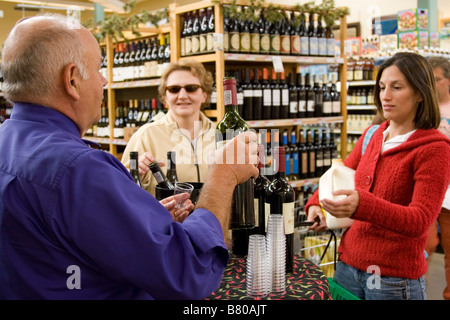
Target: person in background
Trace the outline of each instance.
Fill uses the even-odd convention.
[[[382,64],[376,79],[375,92],[375,105],[386,120],[375,132],[362,156],[362,144],[367,129],[345,161],[345,165],[355,170],[355,190],[338,190],[333,194],[343,196],[340,200],[323,199],[319,202],[317,190],[305,207],[309,220],[313,222],[317,216],[322,223],[315,223],[311,228],[317,231],[326,229],[326,223],[321,207],[337,218],[350,217],[354,223],[344,232],[339,247],[339,261],[335,274],[336,282],[357,296],[364,299],[426,299],[425,280],[427,265],[424,251],[430,226],[437,219],[450,179],[450,140],[438,131],[440,116],[432,67],[424,57],[411,53],[397,53]]]
[[[90,147],[91,143],[81,138],[90,126],[100,120],[100,112],[106,80],[99,71],[102,60],[98,43],[89,31],[71,19],[57,15],[31,17],[16,24],[5,41],[1,64],[4,80],[3,90],[6,98],[15,102],[11,116],[0,128],[0,299],[203,299],[219,286],[229,256],[224,240],[229,224],[232,194],[236,185],[258,175],[257,136],[250,131],[239,135],[214,153],[206,180],[194,211],[181,222],[172,210],[176,203],[173,198],[162,204],[135,183],[128,171],[113,155]],[[229,152],[235,152],[229,163],[223,162]],[[236,158],[240,152],[245,161]]]
[[[175,151],[177,174],[179,181],[188,182],[204,182],[208,172],[207,158],[209,153],[215,149],[215,124],[202,113],[201,109],[208,105],[213,88],[213,80],[211,74],[205,70],[203,64],[194,60],[183,60],[176,63],[171,63],[166,69],[161,79],[161,83],[158,90],[160,100],[168,106],[168,113],[156,122],[146,124],[140,128],[133,135],[127,145],[123,154],[122,163],[128,168],[130,159],[129,155],[130,151],[139,151],[139,171],[143,188],[154,195],[157,182],[150,171],[148,165],[153,161],[157,160],[163,167],[169,151]]]
[[[447,284],[443,294],[444,300],[450,300],[450,185],[449,185],[442,205],[442,209],[437,221],[434,222],[430,228],[426,251],[431,258],[432,253],[436,251],[438,245],[440,244],[444,252],[445,275]],[[443,57],[432,57],[428,59],[432,67],[435,79],[441,118],[440,124],[438,129],[450,139],[450,63],[448,59]],[[438,232],[438,224],[440,229],[440,238]]]

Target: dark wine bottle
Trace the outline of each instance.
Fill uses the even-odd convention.
[[[275,167],[278,169],[273,180],[269,186],[268,191],[268,202],[270,205],[270,214],[283,214],[284,226],[286,237],[286,272],[293,272],[294,244],[294,211],[295,193],[293,187],[286,181],[285,170],[285,163],[284,159],[285,155],[285,147],[276,147],[274,150],[274,160],[276,163]]]
[[[309,73],[305,75],[305,84],[306,104],[306,118],[310,118],[314,117],[314,108],[315,104],[314,99],[314,91],[313,87],[310,83],[310,75]]]
[[[329,117],[333,115],[331,95],[331,84],[328,83],[327,79],[327,75],[326,72],[323,76],[322,92],[323,96],[323,116],[325,117]]]
[[[323,139],[322,137],[323,131],[319,129],[315,129],[317,130],[314,130],[314,143],[316,152],[315,161],[316,159],[315,170],[315,176],[317,177],[321,177],[324,172],[324,150]]]
[[[203,54],[207,52],[207,44],[208,24],[208,17],[206,12],[204,8],[200,9],[200,20],[199,41],[199,54]]]
[[[263,54],[269,54],[270,52],[271,43],[270,34],[270,29],[271,25],[267,20],[264,15],[266,11],[262,11],[261,13],[259,25],[260,35],[260,53]]]
[[[168,180],[166,176],[161,169],[159,165],[156,161],[149,163],[149,167],[153,175],[157,182],[159,187],[166,189],[172,190],[174,189],[174,185]]]
[[[307,100],[305,82],[305,75],[301,74],[302,73],[297,73],[297,84],[298,104],[298,118],[305,118],[306,116],[306,110]]]
[[[212,7],[208,7],[207,10],[208,23],[207,32],[207,42],[206,53],[210,53],[214,52],[214,43],[215,23],[215,19],[214,8]]]
[[[267,68],[263,68],[263,79],[262,84],[263,98],[262,119],[270,119],[271,117],[272,97],[272,91],[271,86],[268,79],[268,75],[269,73]]]
[[[253,85],[250,80],[250,70],[247,66],[247,68],[245,68],[245,75],[244,82],[242,85],[244,104],[243,111],[244,109],[243,118],[246,120],[253,120]]]
[[[240,52],[243,53],[250,53],[251,49],[251,42],[250,35],[249,20],[245,19],[244,19],[240,21]],[[243,10],[246,11],[248,10],[248,7],[244,7]]]
[[[309,39],[308,35],[309,23],[308,13],[302,13],[301,15],[299,27],[300,45],[300,55],[304,56],[308,56],[309,54]]]
[[[271,25],[269,35],[270,33],[270,54],[275,55],[279,55],[280,53],[281,48],[280,39],[280,23],[274,22],[269,24]]]
[[[138,167],[138,152],[136,151],[131,151],[130,154],[130,163],[129,165],[130,169],[130,173],[133,178],[135,182],[138,186],[142,187],[142,184],[140,178]]]
[[[289,114],[290,100],[290,93],[288,84],[286,83],[284,70],[280,74],[280,81],[279,85],[281,93],[281,101],[279,118],[282,119],[287,119]]]
[[[300,129],[299,132],[298,146],[299,156],[299,178],[302,179],[307,179],[308,177],[308,152],[305,141],[305,133],[303,129]]]
[[[288,117],[291,118],[297,118],[298,114],[298,89],[294,82],[294,74],[291,72],[289,75],[289,88],[288,86],[289,94],[289,113]]]
[[[261,84],[259,80],[259,71],[256,67],[254,70],[254,78],[252,87],[253,89],[253,119],[256,120],[260,120],[262,119],[263,99],[263,93]]]
[[[323,99],[322,82],[319,75],[317,74],[316,73],[314,80],[314,117],[319,118],[323,116]]]
[[[185,48],[187,47],[185,46],[187,29],[188,17],[187,13],[183,15],[183,27],[181,31],[180,40],[180,56],[183,57],[186,55]]]
[[[300,29],[299,27],[300,23],[295,24],[295,21],[296,17],[294,12],[291,12],[290,23],[290,28],[291,48],[291,55],[300,55]]]
[[[319,51],[318,42],[318,21],[317,14],[311,14],[310,17],[310,21],[308,33],[309,39],[309,55],[312,56],[318,56]]]
[[[332,115],[335,116],[339,116],[341,113],[341,103],[340,94],[337,90],[336,83],[337,79],[337,75],[336,74],[332,74],[332,82],[330,94],[331,94],[332,106]]]
[[[193,14],[194,15],[192,27],[192,33],[191,38],[192,46],[192,50],[191,55],[195,55],[200,53],[200,18],[199,13],[196,9]]]
[[[270,183],[269,179],[265,176],[263,172],[264,166],[264,145],[260,144],[259,147],[259,155],[260,161],[258,165],[259,172],[259,176],[254,180],[254,205],[255,215],[257,215],[256,223],[256,227],[254,233],[265,235],[266,233],[266,217],[269,213],[268,211],[266,214],[266,201],[267,191]]]
[[[178,181],[176,169],[176,152],[174,151],[168,151],[167,154],[167,175],[166,173],[167,178],[173,185]]]
[[[291,174],[290,179],[291,181],[298,180],[299,178],[299,151],[296,139],[296,132],[294,128],[291,132],[290,140],[290,144],[289,146],[291,154],[291,162],[290,167],[291,165]]]
[[[288,129],[285,129],[283,132],[282,137],[282,141],[281,146],[285,148],[285,155],[284,159],[285,163],[285,170],[286,180],[288,181],[290,180],[291,170],[291,152],[288,143]]]
[[[307,129],[306,132],[307,137],[306,146],[308,157],[308,178],[313,178],[315,175],[315,169],[316,161],[315,156],[316,158],[316,152],[315,147],[313,141],[313,133],[311,129]]]
[[[327,44],[325,24],[322,16],[319,16],[318,21],[318,55],[321,56],[327,56]],[[323,24],[322,22],[323,20]]]
[[[280,87],[275,70],[276,69],[272,69],[272,79],[271,83],[272,97],[271,118],[274,119],[278,119],[280,118],[281,98],[281,91]]]
[[[247,123],[242,119],[237,111],[237,98],[236,79],[229,77],[225,77],[223,82],[224,90],[224,95],[225,113],[223,119],[217,124],[216,143],[216,148],[221,148],[225,143],[233,138],[237,135],[249,129]],[[253,183],[251,178],[245,182],[236,186],[233,194],[230,227],[232,229],[251,228],[255,226],[255,220],[253,202],[254,197],[253,190]]]
[[[186,15],[187,19],[186,33],[185,36],[185,56],[189,56],[192,55],[192,33],[193,21],[194,17],[192,12],[188,12]]]
[[[229,51],[235,53],[239,53],[240,51],[240,25],[239,21],[236,17],[235,19],[229,19],[232,20],[232,24],[230,28],[229,35]]]
[[[290,35],[289,20],[288,18],[285,14],[282,20],[281,20],[279,29],[280,31],[280,53],[283,55],[290,55],[291,51],[291,39]]]
[[[253,54],[259,54],[260,52],[260,39],[259,22],[250,20],[249,22],[250,38],[251,45],[250,46],[250,52]]]

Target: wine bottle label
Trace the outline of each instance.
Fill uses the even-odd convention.
[[[199,53],[200,45],[199,36],[193,36],[192,39],[192,54],[194,54]]]
[[[300,37],[300,54],[303,55],[309,55],[309,38],[307,37]]]
[[[256,198],[254,200],[254,209],[255,223],[255,227],[259,227],[259,200],[260,199]]]
[[[299,112],[306,112],[306,101],[304,100],[299,100],[299,104],[298,106]]]
[[[288,54],[290,53],[291,49],[291,45],[290,36],[288,35],[284,36],[281,36],[280,39],[281,40],[280,47],[281,53]]]
[[[328,116],[333,112],[332,107],[332,103],[331,101],[327,101],[323,103],[323,113],[326,117],[328,114]]]
[[[164,181],[164,179],[160,172],[157,172],[153,173],[153,174],[157,182],[160,183]]]
[[[299,172],[299,154],[300,153],[297,152],[293,153],[291,158],[292,163],[291,168],[292,166],[292,173],[294,174],[298,174]]]
[[[256,34],[251,34],[251,52],[254,53],[259,53],[260,51],[260,36],[257,32]]]
[[[285,233],[286,235],[295,233],[294,232],[294,202],[290,202],[286,203],[283,203],[283,209],[282,207],[283,213],[284,225]]]
[[[272,93],[272,105],[275,106],[280,106],[281,104],[281,94],[280,90],[273,90]]]
[[[185,56],[185,40],[186,40],[185,38],[181,38],[181,42],[180,47],[181,45],[180,52],[181,56]]]
[[[282,105],[287,106],[285,105],[289,105],[289,90],[287,89],[282,89],[281,94],[282,101]]]
[[[263,105],[265,106],[269,106],[269,108],[272,104],[272,90],[270,89],[264,89],[263,92]]]
[[[302,173],[303,176],[306,176],[308,172],[308,156],[306,152],[305,152],[301,154]]]
[[[239,33],[231,33],[230,44],[230,50],[234,52],[239,52],[240,48],[240,37]]]
[[[290,101],[290,108],[289,106],[290,113],[297,113],[298,111],[298,102],[296,101]]]
[[[192,39],[191,37],[187,37],[185,40],[185,55],[189,55],[192,54]]]
[[[268,228],[267,230],[268,226],[268,221],[270,213],[270,203],[266,202],[265,203],[265,231],[267,234]]]
[[[214,40],[213,33],[209,33],[207,34],[206,43],[207,41],[206,50],[208,52],[213,52],[214,50]]]
[[[246,51],[246,52],[250,51],[250,34],[248,33],[242,33],[241,36],[240,41],[241,47],[241,51]]]
[[[327,55],[330,56],[334,56],[335,54],[335,39],[333,38],[328,38],[327,41]]]
[[[266,53],[270,52],[270,36],[267,34],[263,34],[262,36],[261,34],[260,43],[261,51]]]
[[[229,52],[230,47],[229,40],[229,32],[228,34],[227,32],[223,34],[223,47],[225,52]]]
[[[317,37],[310,37],[309,40],[309,54],[313,56],[317,56],[319,52],[318,39]]]
[[[207,46],[207,41],[206,34],[202,34],[201,36],[200,34],[199,43],[199,52],[202,53],[206,52]]]
[[[254,94],[253,95],[253,90],[249,89],[243,91],[244,99],[245,97],[249,97],[253,98]]]
[[[297,54],[301,53],[300,37],[296,35],[292,36],[291,37],[291,51],[293,54]]]
[[[280,45],[281,47],[280,40],[280,36],[278,35],[271,35],[270,38],[271,41],[270,42],[271,46],[270,51],[275,53],[280,52]]]
[[[327,54],[327,43],[326,38],[320,38],[318,39],[319,51],[319,55],[322,56],[326,56]]]
[[[253,97],[263,97],[263,91],[260,89],[256,89],[258,90],[253,90]]]

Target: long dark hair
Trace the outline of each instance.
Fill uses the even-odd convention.
[[[390,66],[395,65],[405,77],[415,92],[419,94],[422,100],[419,104],[414,120],[415,127],[418,129],[429,129],[433,128],[437,129],[440,123],[440,114],[434,76],[432,68],[427,59],[420,55],[413,53],[401,52],[388,59],[381,65],[377,75],[376,84],[374,90],[374,100],[380,114],[383,115],[383,110],[380,95],[380,90],[379,81],[384,70]]]

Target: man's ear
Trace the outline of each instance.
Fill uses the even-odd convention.
[[[75,63],[69,63],[63,70],[63,79],[65,92],[71,97],[75,100],[79,100],[80,98],[79,82],[80,78],[80,74],[78,69]]]

